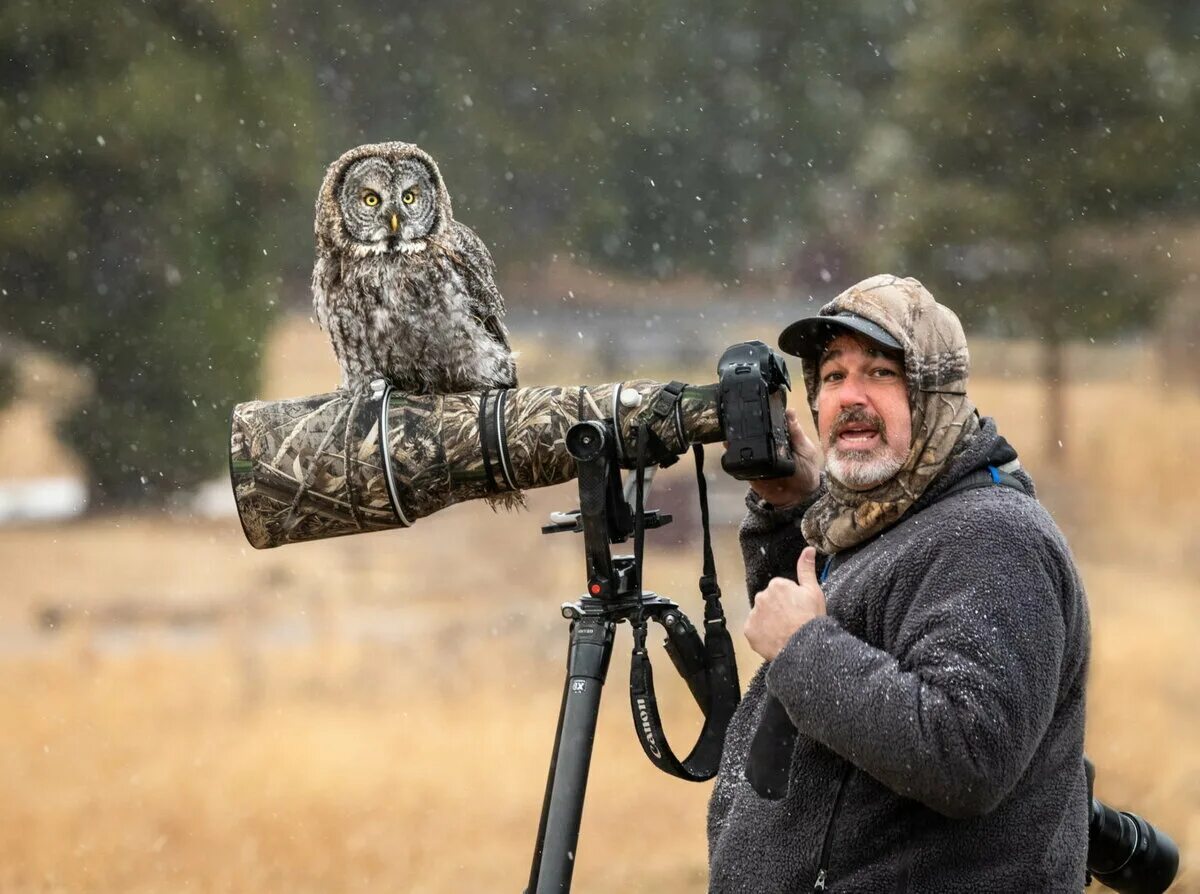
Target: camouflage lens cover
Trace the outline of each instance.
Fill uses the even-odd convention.
[[[392,391],[376,394],[343,391],[284,401],[242,403],[233,410],[231,435],[231,473],[238,512],[249,543],[259,548],[404,526],[454,503],[565,482],[575,477],[575,464],[564,446],[566,431],[578,420],[615,418],[619,424],[618,453],[622,466],[633,466],[634,429],[641,420],[649,424],[667,448],[681,454],[694,442],[707,443],[723,438],[715,385],[684,387],[675,412],[665,418],[648,411],[664,385],[640,380],[596,386],[548,386],[510,390],[489,401],[481,417],[482,392],[422,396]],[[631,389],[641,396],[640,402],[628,408],[620,393]],[[488,470],[485,455],[501,467]]]

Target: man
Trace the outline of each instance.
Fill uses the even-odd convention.
[[[780,335],[780,348],[801,358],[805,385],[826,459],[821,476],[815,447],[789,416],[797,469],[793,478],[754,484],[741,534],[753,607],[744,630],[752,648],[765,659],[731,723],[709,814],[710,890],[762,894],[815,890],[855,892],[1071,892],[1083,888],[1087,837],[1087,792],[1082,753],[1089,630],[1085,598],[1068,547],[992,420],[979,417],[966,394],[968,352],[960,322],[915,280],[879,275],[854,286]]]

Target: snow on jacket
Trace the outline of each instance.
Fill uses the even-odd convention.
[[[899,522],[863,544],[837,555],[824,586],[828,615],[802,625],[779,655],[756,673],[732,721],[708,813],[710,892],[766,894],[805,891],[1005,894],[1080,891],[1084,883],[1088,808],[1082,755],[1089,628],[1085,597],[1068,546],[1053,520],[1033,497],[1008,487],[990,486],[943,495],[966,474],[984,467],[1001,440],[991,419]],[[755,503],[752,493],[741,534],[750,594],[763,590],[773,575],[795,579],[795,562],[805,544],[798,525],[807,505],[779,511]],[[787,793],[779,800],[762,799],[744,778],[747,754],[769,693],[781,702],[799,731],[791,757]]]

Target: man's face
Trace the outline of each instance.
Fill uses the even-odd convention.
[[[868,490],[893,476],[903,465],[911,445],[911,416],[902,361],[885,355],[873,342],[842,334],[827,344],[819,360],[817,407],[818,432],[825,453],[826,471],[844,485],[855,490]]]

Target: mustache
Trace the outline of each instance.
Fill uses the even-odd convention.
[[[888,443],[886,425],[881,417],[861,407],[851,407],[839,413],[832,426],[828,440],[828,446],[832,447],[842,432],[850,425],[869,425],[877,431],[883,443]]]

